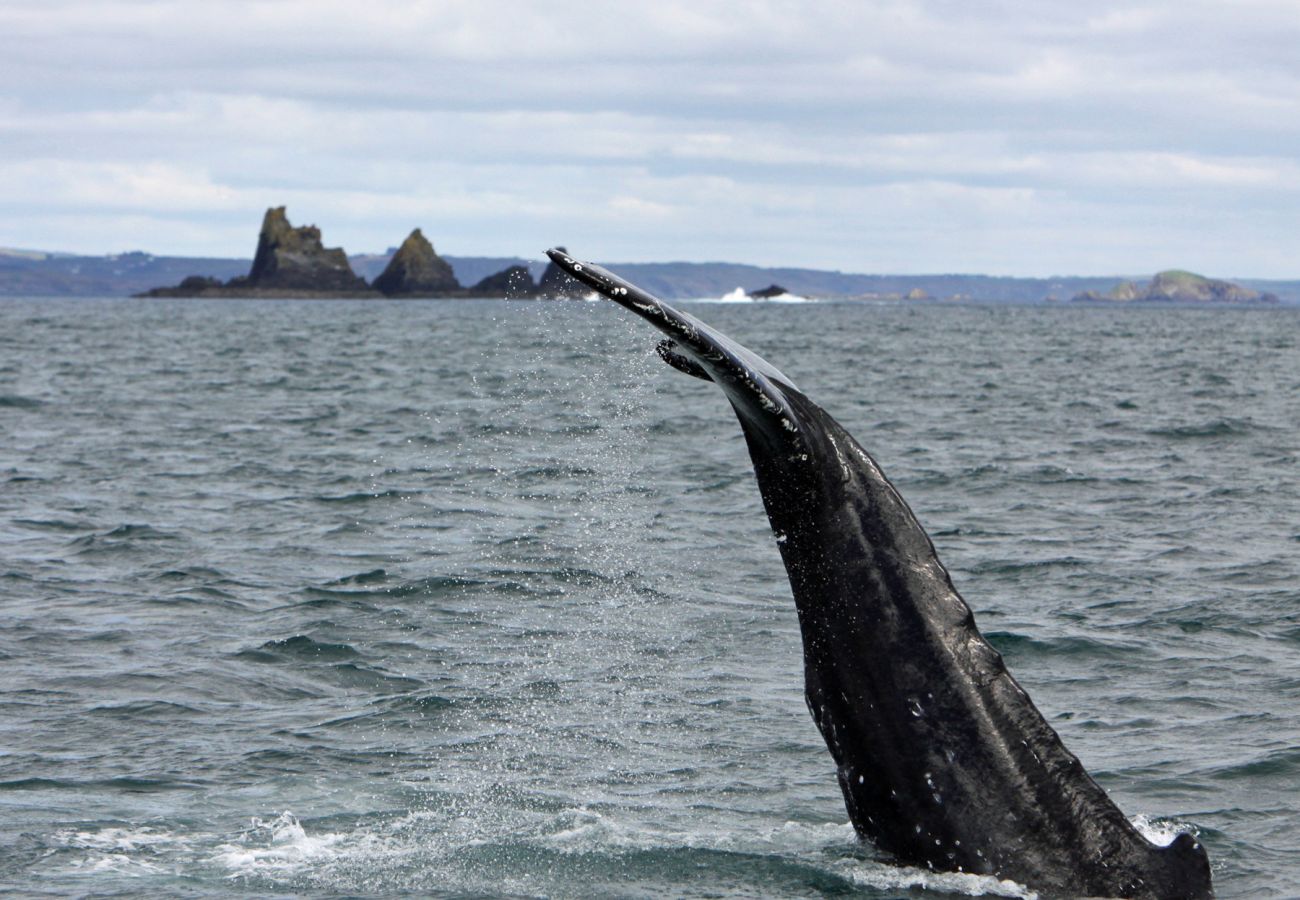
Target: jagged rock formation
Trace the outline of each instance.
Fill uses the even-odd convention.
[[[583,298],[591,293],[590,289],[571,277],[551,261],[545,269],[537,287],[537,293],[544,298],[563,299]],[[564,247],[556,247],[561,253],[568,253]]]
[[[466,288],[461,286],[451,265],[438,255],[419,227],[413,230],[388,261],[385,270],[375,278],[373,288],[353,272],[347,254],[340,248],[324,248],[319,229],[314,226],[295,228],[289,223],[284,206],[266,210],[253,265],[248,274],[222,282],[213,277],[189,276],[178,286],[154,288],[136,296],[155,297],[353,298],[396,297],[479,298],[530,298],[538,296],[539,288],[526,265],[513,265]],[[550,297],[585,296],[586,290],[552,265],[547,274]]]
[[[314,226],[293,227],[288,221],[285,206],[268,209],[264,217],[256,253],[251,270],[242,283],[248,287],[316,291],[367,291],[367,284],[353,272],[345,252],[342,248],[325,248],[322,243],[320,229]]]
[[[413,296],[434,297],[460,293],[461,287],[450,264],[437,255],[431,244],[417,227],[405,240],[393,256],[382,274],[375,278],[373,287],[388,296]]]
[[[1212,279],[1182,270],[1169,270],[1157,274],[1144,289],[1131,281],[1120,282],[1108,292],[1086,291],[1074,296],[1072,302],[1174,302],[1197,303],[1257,303],[1274,304],[1280,302],[1276,295],[1257,291],[1224,281]]]
[[[754,299],[770,299],[788,294],[788,290],[780,285],[773,283],[767,287],[759,290],[753,291],[749,296]]]
[[[469,293],[474,296],[504,298],[525,298],[535,296],[539,291],[528,268],[522,265],[516,265],[486,277],[470,288]]]
[[[235,277],[224,283],[210,277],[188,276],[176,287],[155,288],[138,295],[148,297],[283,297],[287,298],[370,297],[376,296],[366,282],[352,271],[347,255],[342,248],[325,248],[322,243],[320,229],[314,226],[295,228],[288,222],[285,207],[269,208],[264,217],[254,260],[248,275]]]

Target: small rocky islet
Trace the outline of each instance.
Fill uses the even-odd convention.
[[[1226,281],[1213,279],[1183,270],[1168,270],[1156,274],[1146,286],[1140,286],[1132,281],[1122,281],[1108,292],[1086,291],[1072,296],[1072,302],[1091,303],[1159,303],[1276,304],[1280,301],[1275,294],[1258,291]]]
[[[354,272],[344,249],[324,247],[320,229],[313,225],[295,227],[289,222],[285,206],[269,208],[264,216],[253,263],[248,274],[225,280],[196,275],[185,278],[177,286],[153,288],[136,296],[155,297],[330,299],[335,298],[432,298],[491,299],[578,298],[589,292],[551,262],[537,283],[526,266],[513,265],[468,287],[460,285],[450,264],[438,255],[419,227],[413,230],[396,251],[383,272],[370,283]]]

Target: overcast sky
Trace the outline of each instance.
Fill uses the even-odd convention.
[[[251,256],[264,208],[285,203],[293,223],[321,225],[327,243],[358,252],[383,250],[420,225],[441,253],[537,256],[558,242],[584,257],[601,261],[716,260],[896,273],[1139,274],[1177,266],[1218,276],[1300,277],[1300,0],[1137,2],[874,2],[506,2],[34,0],[0,0],[0,246],[101,253],[137,249],[170,254]]]

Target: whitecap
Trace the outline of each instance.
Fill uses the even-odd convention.
[[[960,894],[975,897],[988,896],[1037,900],[1039,894],[1011,880],[1001,880],[993,876],[966,873],[932,872],[911,868],[890,866],[877,863],[845,864],[843,875],[862,887],[893,891],[917,889]]]
[[[188,849],[190,842],[188,838],[166,831],[150,827],[111,827],[93,831],[84,831],[69,829],[56,832],[51,836],[53,844],[71,849],[86,851],[85,855],[70,861],[67,870],[70,874],[87,875],[111,874],[138,877],[158,874],[168,871],[156,861],[165,853]]]
[[[273,820],[265,821],[253,817],[251,827],[240,838],[239,842],[220,845],[212,858],[214,862],[232,871],[230,877],[235,877],[272,872],[292,872],[333,859],[340,855],[341,850],[338,846],[344,839],[343,835],[331,833],[310,836],[292,812],[286,811]]]
[[[107,854],[73,861],[69,868],[79,874],[110,874],[140,877],[158,874],[167,871],[161,867],[151,862],[133,857],[126,854]]]
[[[725,303],[742,303],[753,302],[753,299],[740,287],[736,287],[735,289],[717,298],[713,298],[706,300],[706,302]]]
[[[1158,819],[1153,819],[1146,815],[1140,814],[1133,817],[1130,821],[1139,832],[1149,841],[1158,846],[1168,846],[1181,833],[1185,832],[1195,834],[1195,830],[1191,826],[1170,820]]]

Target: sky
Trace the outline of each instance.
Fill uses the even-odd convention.
[[[293,224],[318,224],[328,245],[382,252],[419,225],[441,254],[533,257],[557,243],[596,261],[725,261],[877,273],[1140,274],[1177,266],[1220,277],[1300,278],[1300,0],[952,2],[948,0],[809,2],[577,2],[246,0],[0,0],[0,246],[97,254],[141,249],[158,254],[251,257],[265,208],[285,204]]]

